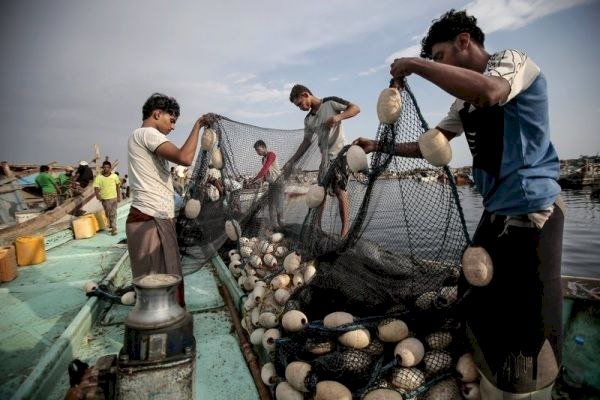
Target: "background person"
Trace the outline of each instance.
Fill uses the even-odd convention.
[[[123,178],[121,178],[121,197],[122,199],[129,198],[130,191],[129,189],[128,178],[128,174],[125,174]]]
[[[291,90],[289,100],[302,111],[308,111],[304,121],[305,136],[301,144],[289,161],[285,164],[283,169],[286,175],[297,161],[304,155],[310,146],[314,136],[316,136],[321,154],[321,161],[318,178],[320,182],[345,144],[345,137],[341,121],[355,116],[360,112],[360,108],[346,100],[338,97],[326,97],[321,99],[313,95],[309,89],[302,85],[295,85]],[[338,202],[341,221],[341,236],[345,238],[349,229],[349,203],[346,188],[349,176],[346,167],[342,170],[336,170],[334,178],[327,190],[330,195],[334,195],[338,198]],[[320,225],[324,203],[318,209],[318,220]]]
[[[81,194],[87,187],[90,182],[94,180],[93,172],[86,161],[80,161],[80,162],[76,171],[73,184],[73,191],[75,195]]]
[[[58,186],[60,189],[61,193],[64,193],[70,195],[74,168],[70,166],[65,167],[65,172],[62,173],[58,175],[57,182]]]
[[[48,165],[41,165],[39,172],[35,179],[36,186],[41,189],[44,202],[46,204],[47,210],[57,207],[57,197],[60,190],[53,176],[49,173],[50,169]]]
[[[281,170],[277,162],[276,155],[273,151],[269,151],[266,144],[263,140],[259,140],[254,143],[254,148],[257,154],[262,157],[262,167],[255,178],[251,179],[250,182],[252,184],[265,181],[269,183],[269,190],[271,198],[269,200],[269,211],[271,227],[274,230],[278,230],[283,224],[283,212],[285,197],[285,186],[283,180],[279,178],[281,174]]]
[[[118,203],[120,200],[120,180],[116,173],[112,172],[112,165],[110,161],[103,161],[101,173],[95,179],[93,185],[96,197],[102,204],[104,210],[109,222],[109,228],[113,236],[118,234],[117,223],[117,211]]]

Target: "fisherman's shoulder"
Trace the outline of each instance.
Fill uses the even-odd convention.
[[[152,137],[166,137],[155,128],[153,127],[140,127],[133,130],[131,137],[132,136],[137,138]]]
[[[490,55],[484,74],[489,75],[503,76],[504,75],[514,75],[521,70],[524,70],[531,74],[537,75],[540,70],[539,66],[523,51],[515,48],[508,48],[496,52]]]
[[[337,103],[347,106],[351,103],[349,101],[340,97],[336,96],[327,96],[329,97],[324,97],[322,100],[322,104],[333,102]]]

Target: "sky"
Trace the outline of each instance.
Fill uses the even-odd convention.
[[[51,2],[24,0],[5,4],[0,19],[2,58],[0,122],[0,159],[15,163],[45,163],[76,164],[80,159],[92,159],[93,144],[99,144],[102,154],[120,160],[122,171],[126,163],[127,136],[141,124],[141,106],[149,95],[157,90],[177,98],[183,111],[170,138],[177,146],[184,143],[196,118],[210,111],[235,120],[264,127],[288,129],[302,128],[304,115],[288,101],[289,91],[294,83],[304,83],[319,97],[336,95],[361,106],[361,114],[344,122],[348,142],[359,136],[374,137],[378,125],[375,107],[379,92],[389,83],[389,64],[397,57],[418,55],[420,41],[433,20],[451,8],[464,9],[475,16],[486,35],[485,48],[490,52],[514,47],[527,53],[546,75],[549,95],[551,138],[561,159],[600,154],[600,85],[598,77],[600,58],[599,45],[600,0],[477,0],[471,1],[439,0],[401,1],[394,0],[262,1],[127,1],[55,0]],[[448,94],[414,74],[408,81],[429,125],[434,127],[445,114],[453,100]],[[463,137],[453,140],[453,166],[471,165],[471,157]]]

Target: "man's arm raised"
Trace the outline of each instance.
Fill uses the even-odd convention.
[[[186,141],[181,148],[179,148],[169,141],[162,144],[155,150],[155,153],[161,157],[169,161],[179,165],[190,166],[194,159],[197,147],[200,129],[203,127],[208,125],[207,117],[202,115],[195,123]]]
[[[448,93],[458,98],[478,107],[488,107],[501,103],[506,100],[510,92],[510,84],[505,79],[494,76],[487,76],[472,70],[414,57],[409,58],[400,58],[395,60],[391,67],[391,73],[394,78],[401,78],[414,73],[433,83]]]

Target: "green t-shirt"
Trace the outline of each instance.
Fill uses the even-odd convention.
[[[67,174],[65,173],[61,173],[58,178],[57,181],[58,185],[62,187],[64,187],[70,185],[71,180],[72,176],[65,175]]]
[[[55,193],[57,192],[54,179],[48,172],[40,172],[35,180],[36,184],[42,189],[42,193]]]

